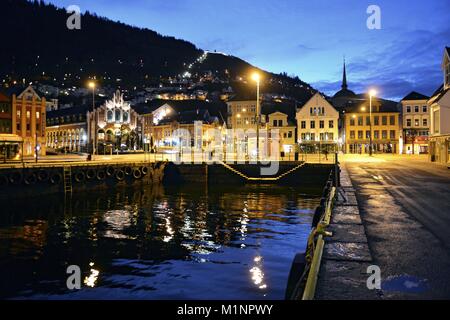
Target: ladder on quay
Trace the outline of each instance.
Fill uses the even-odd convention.
[[[72,194],[72,175],[71,166],[64,166],[63,169],[64,188],[64,191],[66,195],[68,194]]]

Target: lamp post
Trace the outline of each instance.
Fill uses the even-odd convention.
[[[89,88],[93,89],[92,90],[92,108],[94,125],[93,140],[92,157],[95,155],[96,151],[96,145],[97,125],[95,113],[95,90],[96,86],[95,82],[91,81],[88,84]],[[92,124],[91,127],[92,129]]]
[[[260,76],[257,72],[252,75],[252,79],[256,82],[257,86],[257,94],[256,99],[257,97],[256,106],[256,152],[257,162],[259,159],[259,136],[260,116]]]
[[[372,89],[369,92],[369,98],[370,96],[369,103],[369,121],[370,131],[369,140],[370,138],[369,145],[369,153],[371,157],[373,154],[372,147],[373,142],[372,141],[372,98],[377,94],[376,90]]]

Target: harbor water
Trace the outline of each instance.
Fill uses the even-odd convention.
[[[0,297],[8,299],[284,299],[289,271],[295,254],[304,251],[314,211],[319,202],[321,190],[313,192],[291,187],[268,185],[225,187],[186,185],[179,187],[146,187],[117,189],[74,194],[70,197],[56,195],[22,199],[9,199],[2,204],[0,219]],[[68,289],[67,280],[74,273],[67,273],[69,265],[80,268],[81,289]]]

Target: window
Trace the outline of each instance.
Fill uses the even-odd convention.
[[[382,116],[382,125],[387,125],[387,116]]]
[[[422,106],[422,111],[423,113],[427,113],[428,111],[428,109],[426,105],[424,106]]]
[[[301,129],[306,129],[306,121],[301,121]]]
[[[40,118],[40,112],[36,111],[36,119],[39,120]]]
[[[16,113],[18,118],[20,119],[21,117],[21,111],[19,110],[18,109]]]
[[[428,118],[427,120],[426,118],[422,120],[423,124],[423,127],[427,127],[428,125]]]
[[[366,131],[366,139],[370,139],[370,131]]]
[[[411,106],[406,106],[406,112],[409,113],[411,112]]]
[[[353,131],[350,131],[350,139],[355,139],[355,131],[351,130]]]
[[[416,127],[420,126],[420,122],[419,119],[415,119],[415,125]]]
[[[310,127],[311,129],[315,129],[315,121],[311,121],[310,123]]]
[[[352,118],[350,120],[350,126],[355,126],[355,120],[356,119]]]
[[[321,120],[320,119],[319,124],[320,129],[323,129],[325,125],[324,126],[324,122],[325,121]]]
[[[390,130],[390,139],[395,139],[396,137],[396,131],[394,130]]]
[[[434,128],[433,133],[439,133],[440,131],[440,110],[435,110],[433,114],[433,124]]]
[[[334,121],[333,120],[329,120],[329,128],[334,128]]]
[[[374,132],[374,139],[379,139],[379,132],[380,131],[376,130]]]
[[[277,127],[277,120],[273,120],[273,126],[276,127]]]
[[[288,134],[288,138],[292,138],[292,131],[289,131]]]
[[[115,120],[116,122],[120,122],[121,120],[121,113],[120,109],[116,109],[115,112]]]
[[[379,125],[379,116],[375,116],[374,119],[374,125],[377,126]]]
[[[310,136],[310,140],[315,141],[315,133],[311,133]]]
[[[301,140],[306,140],[306,133],[301,133]]]
[[[395,125],[395,116],[390,116],[390,125]]]
[[[128,112],[124,112],[123,116],[123,120],[124,122],[128,122],[129,118],[128,120],[129,117]]]
[[[415,106],[414,108],[414,112],[417,113],[419,112],[419,106]]]
[[[364,117],[360,116],[358,118],[358,126],[363,126],[363,118]]]
[[[283,126],[283,120],[278,120],[278,126],[281,127]]]
[[[360,130],[358,132],[358,139],[363,139],[363,132],[364,131]]]
[[[369,126],[370,126],[370,122],[371,124],[370,120],[370,116],[367,116],[366,119],[366,125]]]
[[[320,133],[320,141],[324,141],[325,139],[325,134],[324,133]]]
[[[107,121],[109,122],[113,121],[113,112],[112,110],[108,110],[107,113]]]
[[[406,125],[407,127],[411,127],[411,119],[406,119]]]
[[[29,119],[30,119],[31,115],[31,112],[30,111],[26,111],[26,118]]]
[[[382,130],[382,139],[387,139],[387,130]]]

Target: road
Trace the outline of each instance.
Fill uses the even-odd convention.
[[[363,156],[344,156],[341,160],[348,171],[356,191],[362,219],[368,239],[371,252],[377,265],[381,268],[383,297],[389,299],[450,299],[450,169],[426,162],[426,158],[415,156],[381,156],[377,155],[372,158]]]

